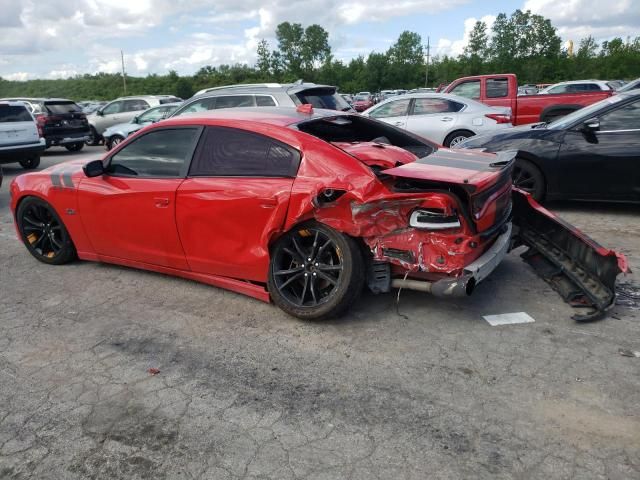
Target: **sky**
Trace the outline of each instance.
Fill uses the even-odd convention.
[[[429,36],[432,55],[461,54],[476,19],[491,24],[499,12],[510,14],[518,8],[540,14],[551,19],[564,41],[572,40],[576,43],[590,34],[600,41],[615,37],[640,36],[640,0],[619,0],[609,3],[602,0],[374,0],[33,0],[0,0],[0,77],[12,80],[24,80],[36,78],[64,78],[78,74],[104,72],[113,73],[121,70],[120,50],[124,51],[127,74],[138,76],[175,70],[182,75],[195,73],[201,66],[239,63],[254,64],[257,44],[263,38],[276,48],[275,27],[283,21],[298,22],[306,26],[315,22],[327,29],[334,57],[347,61],[361,54],[386,51],[405,29],[421,34],[425,45]]]

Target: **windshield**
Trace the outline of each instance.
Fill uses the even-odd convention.
[[[578,110],[556,120],[548,124],[547,129],[564,129],[573,124],[581,120],[586,120],[595,115],[603,108],[621,101],[626,97],[623,96],[615,95]]]

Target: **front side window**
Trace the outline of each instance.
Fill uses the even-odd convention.
[[[623,106],[605,114],[600,117],[600,131],[640,130],[640,101],[637,101]]]
[[[179,116],[183,114],[199,112],[210,110],[216,108],[216,97],[208,97],[195,100],[176,112],[174,116]]]
[[[469,80],[461,83],[455,86],[449,93],[453,94],[467,98],[476,99],[480,98],[480,80]]]
[[[114,101],[105,106],[102,112],[105,115],[114,114],[122,112],[123,105],[123,101]]]
[[[126,112],[139,111],[148,109],[150,106],[146,101],[138,99],[132,100],[126,100],[124,103],[124,111]]]
[[[438,98],[416,98],[414,104],[412,115],[417,115],[434,114],[456,112],[461,110],[464,106],[460,103]]]
[[[152,131],[136,139],[116,153],[111,159],[107,169],[107,173],[118,176],[149,177],[156,177],[175,178],[183,175],[183,167],[191,156],[196,142],[200,132],[200,128],[195,127],[191,128],[165,129]]]
[[[238,129],[223,127],[207,127],[195,155],[189,171],[190,176],[291,177],[295,176],[300,160],[300,155],[298,151],[269,137]]]
[[[396,117],[401,116],[405,116],[407,113],[410,101],[410,99],[403,99],[388,102],[373,110],[370,114],[371,117],[376,118]]]
[[[254,97],[251,95],[235,95],[231,96],[222,96],[218,97],[216,102],[215,109],[229,108],[246,107],[250,107],[254,106]]]

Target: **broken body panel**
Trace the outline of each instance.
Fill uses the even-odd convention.
[[[448,150],[384,124],[349,114],[286,113],[262,107],[260,112],[221,111],[206,117],[178,117],[147,127],[106,155],[104,162],[143,133],[156,128],[197,125],[236,128],[271,137],[300,151],[301,161],[295,178],[284,180],[219,178],[144,179],[147,195],[169,188],[174,209],[141,208],[138,195],[131,196],[132,207],[126,217],[93,207],[108,195],[129,201],[131,182],[105,176],[88,179],[82,171],[82,162],[71,162],[17,177],[11,185],[12,211],[25,196],[37,196],[49,202],[63,219],[80,258],[121,264],[186,277],[266,300],[270,299],[266,289],[271,244],[286,232],[311,219],[357,239],[368,259],[369,285],[373,291],[384,292],[393,287],[414,288],[445,296],[466,295],[500,263],[511,247],[524,244],[529,247],[528,262],[538,266],[545,262],[544,276],[572,303],[591,308],[595,313],[580,318],[592,318],[613,304],[615,276],[628,270],[624,256],[604,249],[542,208],[527,195],[511,188],[512,153],[490,154],[477,151]],[[170,253],[159,244],[133,242],[132,230],[142,222],[150,232],[160,224],[177,229]],[[219,219],[209,225],[191,218],[200,210]],[[358,124],[354,139],[344,133],[345,124]],[[202,239],[214,237],[218,258]],[[382,131],[385,136],[365,133],[370,125]],[[226,236],[219,233],[218,222],[226,222]],[[97,218],[102,222],[99,239],[95,239]],[[159,242],[166,242],[168,235],[148,236]],[[135,259],[130,253],[135,246]]]

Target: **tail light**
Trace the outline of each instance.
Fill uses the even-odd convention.
[[[410,226],[418,229],[439,230],[454,228],[460,228],[461,224],[457,215],[446,215],[444,211],[439,209],[423,209],[416,209],[411,213],[409,222]]]
[[[493,114],[484,114],[486,115],[484,116],[493,120],[497,122],[495,123],[502,124],[511,123],[511,115],[509,114],[500,114],[497,113]]]

